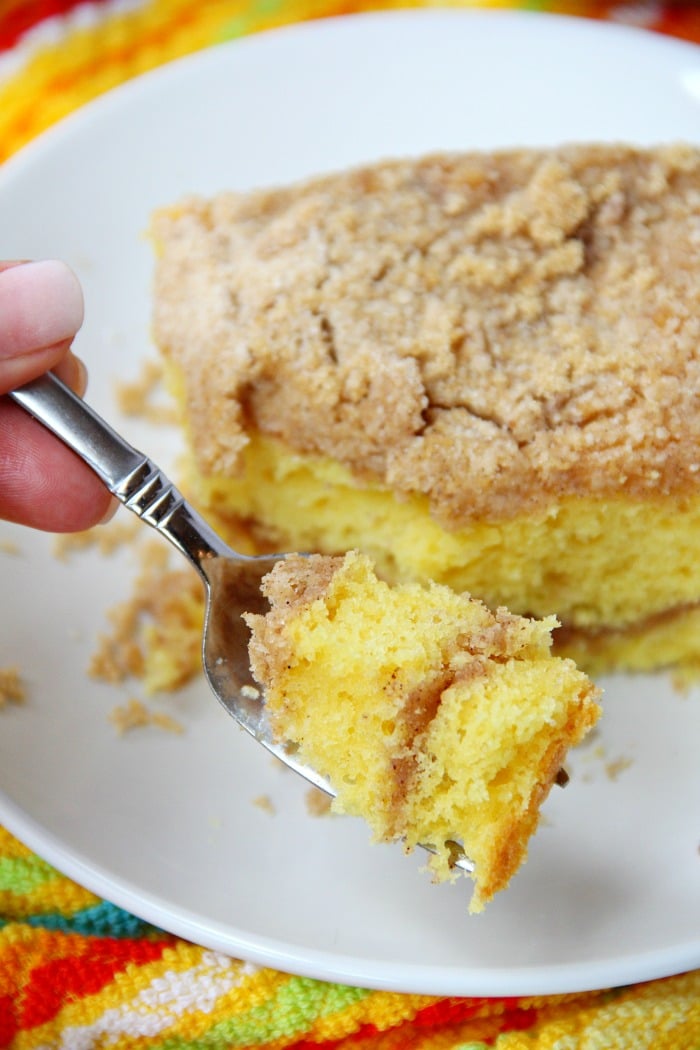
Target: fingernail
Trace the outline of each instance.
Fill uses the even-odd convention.
[[[82,324],[84,313],[82,289],[76,276],[64,262],[57,260],[43,260],[25,263],[0,271],[0,356],[7,358],[51,346],[73,337]]]

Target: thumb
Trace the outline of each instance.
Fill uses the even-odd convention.
[[[79,281],[71,269],[63,262],[51,260],[13,264],[0,264],[0,394],[15,388],[56,366],[64,356],[83,320],[83,298]]]

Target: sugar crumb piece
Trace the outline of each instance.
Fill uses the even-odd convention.
[[[671,674],[671,683],[676,693],[683,697],[687,697],[693,688],[700,684],[700,662],[693,660],[685,663],[681,666],[673,670]]]
[[[20,705],[24,703],[26,699],[26,689],[19,670],[18,666],[12,666],[5,668],[0,668],[0,709],[9,704]]]
[[[136,698],[130,698],[125,705],[118,705],[111,712],[109,718],[120,736],[134,729],[152,726],[177,734],[181,734],[185,731],[183,725],[170,715],[164,712],[151,710],[140,700]]]
[[[242,686],[240,691],[242,696],[247,699],[256,700],[260,698],[261,694],[260,689],[254,686],[248,685]]]
[[[263,794],[253,799],[253,804],[259,808],[273,816],[276,815],[276,809],[269,795]]]
[[[132,677],[141,679],[148,694],[175,691],[199,674],[201,666],[201,641],[204,613],[204,607],[201,583],[192,569],[170,569],[167,547],[157,542],[145,544],[140,553],[142,568],[134,583],[131,597],[109,610],[110,630],[102,634],[89,666],[89,675],[112,684]]]
[[[633,759],[626,757],[620,757],[618,758],[606,763],[605,770],[607,777],[612,781],[617,780],[620,775],[633,764]]]
[[[119,410],[127,417],[138,417],[152,423],[163,424],[176,424],[180,417],[174,405],[166,405],[156,402],[155,398],[162,391],[163,367],[159,361],[151,359],[143,363],[140,375],[133,381],[118,381],[115,385],[115,394]]]
[[[112,622],[112,632],[99,635],[97,647],[91,658],[88,669],[88,675],[93,678],[111,684],[117,684],[131,677],[142,678],[144,674],[145,662],[143,652],[136,637],[137,613],[129,603],[122,603],[109,611],[109,617]]]
[[[126,732],[149,725],[150,715],[146,706],[139,700],[135,698],[130,698],[125,705],[118,705],[111,711],[109,716],[110,720],[115,727],[119,735],[124,735]]]
[[[172,716],[165,712],[159,711],[155,711],[151,713],[151,724],[168,732],[174,733],[181,736],[185,731],[183,724]]]
[[[123,520],[115,519],[107,524],[97,526],[83,531],[59,535],[55,538],[53,550],[56,557],[60,560],[66,560],[77,552],[95,548],[100,554],[109,555],[122,547],[133,543],[140,527],[138,521],[134,518],[129,520]]]
[[[2,553],[13,556],[17,556],[21,553],[21,549],[18,543],[13,540],[0,538],[0,553]]]
[[[579,749],[578,755],[586,768],[577,775],[577,779],[585,783],[593,783],[596,778],[595,772],[601,770],[610,781],[616,781],[622,773],[634,764],[634,758],[623,755],[611,758],[609,750],[601,741],[585,749]]]
[[[318,817],[322,817],[327,816],[331,813],[332,797],[325,792],[317,788],[313,787],[306,791],[305,800],[307,811],[311,816]]]

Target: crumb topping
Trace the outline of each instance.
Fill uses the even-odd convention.
[[[261,683],[266,683],[289,658],[289,642],[285,635],[285,627],[290,617],[314,601],[325,596],[332,578],[345,562],[342,557],[315,555],[307,557],[297,554],[290,554],[277,563],[261,582],[261,591],[270,604],[270,611],[265,615],[245,613],[244,619],[253,632],[249,644],[251,669],[256,680]]]
[[[506,517],[568,493],[648,495],[697,486],[700,371],[700,151],[681,145],[645,150],[619,145],[576,145],[557,149],[440,156],[384,163],[283,189],[187,200],[154,218],[154,236],[161,252],[156,274],[155,335],[161,348],[181,365],[186,377],[189,423],[202,470],[210,475],[236,472],[247,429],[256,428],[277,436],[298,451],[328,455],[400,493],[424,492],[439,519],[454,526],[477,516]]]

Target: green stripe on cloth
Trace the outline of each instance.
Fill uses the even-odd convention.
[[[57,871],[46,862],[35,856],[29,857],[0,857],[0,891],[8,891],[18,894],[30,893],[49,879],[56,877]]]
[[[281,988],[276,996],[243,1015],[216,1024],[208,1033],[198,1036],[194,1041],[178,1038],[165,1041],[159,1050],[198,1050],[204,1048],[223,1050],[227,1048],[261,1046],[277,1039],[288,1038],[303,1033],[308,1033],[317,1019],[340,1011],[372,993],[366,990],[343,985],[330,985],[313,979],[292,977]]]

